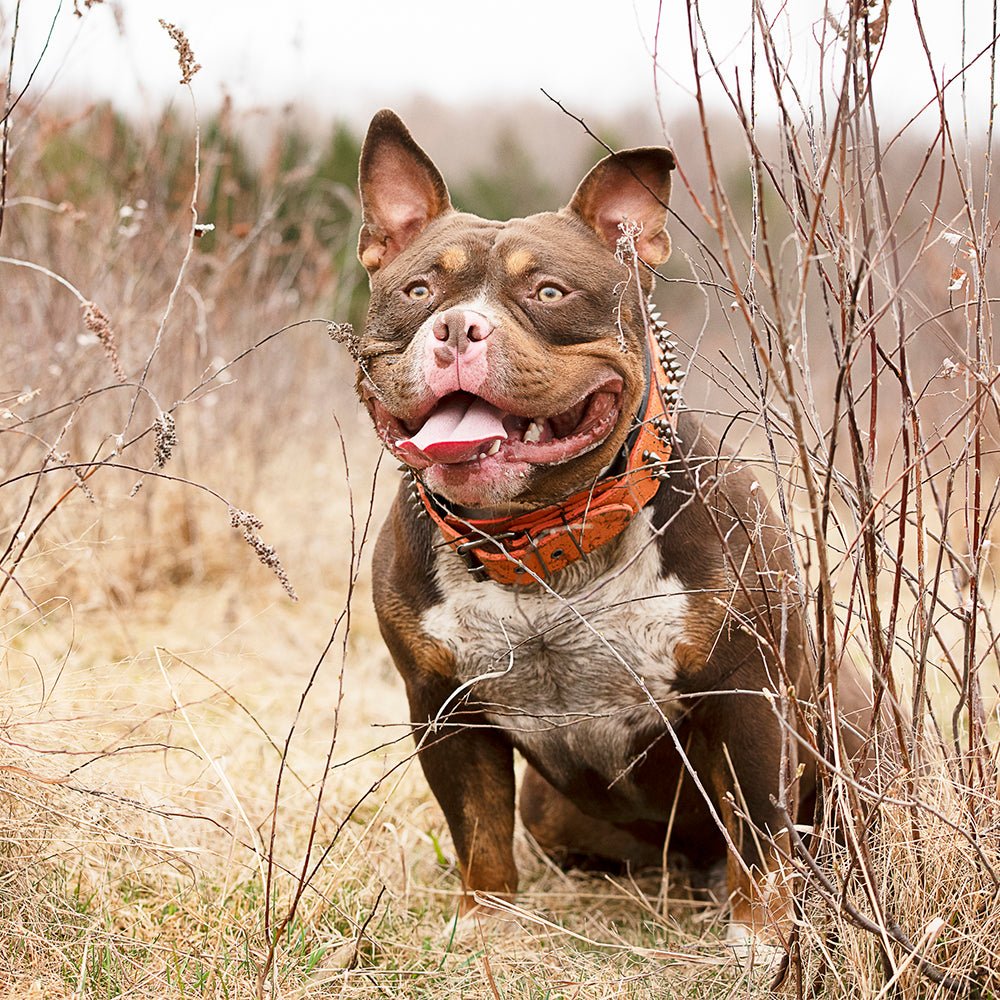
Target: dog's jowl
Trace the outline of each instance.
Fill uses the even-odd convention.
[[[521,219],[490,221],[454,210],[440,172],[393,113],[383,110],[372,121],[360,160],[363,220],[358,253],[371,278],[371,308],[357,348],[360,393],[384,446],[406,467],[399,494],[374,552],[374,594],[382,632],[406,686],[423,771],[448,821],[463,875],[463,912],[475,907],[474,892],[511,896],[519,883],[512,850],[516,796],[526,828],[557,861],[584,856],[643,865],[662,863],[666,845],[705,868],[727,857],[732,933],[783,943],[790,926],[790,887],[777,875],[787,822],[812,794],[810,767],[798,767],[795,740],[778,716],[779,691],[809,699],[811,678],[788,544],[746,469],[719,453],[717,444],[678,403],[682,370],[675,346],[649,305],[652,273],[671,253],[665,226],[674,158],[666,148],[636,148],[604,159],[584,178],[566,208]],[[515,790],[514,750],[529,763],[518,797]]]

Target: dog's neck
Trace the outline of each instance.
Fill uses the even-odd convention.
[[[489,579],[502,584],[518,586],[546,583],[557,572],[620,535],[640,511],[652,501],[667,473],[674,445],[680,385],[684,373],[676,358],[676,346],[651,302],[644,311],[646,387],[643,402],[634,419],[635,425],[616,461],[592,483],[558,503],[539,508],[504,512],[459,510],[426,489],[416,473],[412,472],[411,494],[417,509],[425,512],[437,526],[449,546],[463,558],[473,579]]]

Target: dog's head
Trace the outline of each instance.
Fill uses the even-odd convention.
[[[624,232],[633,232],[635,253],[652,268],[667,260],[671,244],[665,228],[673,155],[665,148],[633,149],[610,156],[589,171],[564,209],[501,223],[455,211],[441,174],[392,111],[381,111],[373,118],[363,148],[359,173],[363,213],[358,256],[370,275],[371,301],[359,349],[359,392],[387,449],[417,471],[429,489],[468,509],[515,509],[555,502],[593,483],[623,447],[645,391],[643,300],[653,280],[647,269],[615,251]]]

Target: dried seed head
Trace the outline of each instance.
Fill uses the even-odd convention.
[[[94,302],[87,301],[82,304],[84,314],[83,318],[85,327],[96,336],[103,348],[111,364],[118,381],[123,383],[127,380],[118,353],[116,341],[109,318]]]
[[[249,512],[241,509],[230,506],[229,508],[230,522],[233,528],[242,528],[252,530],[262,530],[263,524],[256,516]]]
[[[154,426],[156,441],[154,463],[157,468],[163,468],[171,456],[173,448],[177,445],[176,426],[173,416],[168,412],[161,413]]]
[[[94,6],[103,3],[105,0],[83,0],[83,7],[88,10]],[[83,12],[81,11],[79,6],[80,0],[73,0],[73,14],[78,17],[83,17]]]
[[[859,12],[863,20],[867,22],[870,40],[872,44],[879,44],[886,29],[889,12],[890,0],[862,0]]]
[[[76,468],[73,472],[77,488],[81,491],[88,501],[93,504],[97,504],[97,499],[87,482],[80,469]]]
[[[344,344],[355,361],[359,359],[359,339],[352,324],[345,323],[327,322],[327,334],[334,342]]]
[[[263,541],[255,532],[263,528],[262,522],[254,515],[247,511],[229,506],[230,524],[235,528],[242,528],[245,541],[253,548],[259,560],[276,575],[282,587],[292,600],[299,600],[285,570],[278,557],[274,548]]]
[[[627,350],[627,340],[624,327],[631,319],[631,312],[625,304],[625,296],[630,285],[639,260],[635,242],[636,238],[642,231],[641,225],[629,219],[624,219],[618,226],[620,234],[616,243],[615,257],[626,270],[626,278],[615,286],[614,293],[617,300],[615,312],[619,348],[624,354]]]
[[[642,233],[642,225],[630,219],[625,219],[618,226],[621,235],[617,239],[615,255],[619,262],[627,266],[632,266],[637,256],[637,251],[635,245],[635,238]]]
[[[248,530],[244,530],[243,535],[248,544],[254,549],[260,561],[276,575],[282,587],[292,600],[298,600],[297,596],[284,568],[273,547],[264,542],[262,538]]]
[[[181,73],[180,83],[186,85],[190,83],[194,75],[202,67],[195,60],[190,44],[182,30],[175,25],[159,18],[159,23],[167,32],[173,41],[177,50],[179,66]]]

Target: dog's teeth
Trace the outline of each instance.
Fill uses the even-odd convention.
[[[484,453],[484,457],[489,457],[495,455],[499,452],[501,445],[500,439],[496,439],[488,450]]]
[[[542,418],[535,418],[524,432],[523,440],[528,443],[537,443],[540,439],[542,435],[544,422]]]

